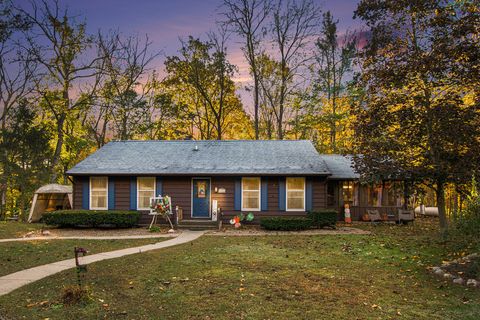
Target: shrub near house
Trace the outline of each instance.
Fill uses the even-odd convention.
[[[321,228],[327,227],[334,228],[337,220],[338,211],[332,210],[321,210],[315,211],[308,212],[307,217],[279,217],[263,218],[260,223],[261,227],[267,230],[288,231],[306,230],[312,227]]]
[[[290,231],[305,230],[310,228],[313,222],[309,219],[304,217],[272,217],[270,218],[265,218],[261,219],[260,223],[261,227],[267,230],[286,231]]]
[[[48,212],[43,215],[43,221],[49,225],[56,225],[62,227],[113,227],[124,228],[136,226],[138,224],[140,216],[140,212],[136,211],[127,211],[111,210],[107,211],[99,210],[59,210],[61,211]]]
[[[334,228],[338,218],[337,219],[338,214],[337,211],[333,210],[320,210],[316,211],[312,211],[308,212],[307,216],[312,222],[312,226],[319,228],[329,227]]]

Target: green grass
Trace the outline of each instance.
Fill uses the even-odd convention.
[[[144,245],[159,242],[167,239],[156,238],[154,239],[139,239],[117,240],[46,240],[28,241],[0,243],[0,276],[6,275],[21,270],[40,265],[72,258],[74,257],[73,250],[75,246],[85,248],[89,251],[89,254],[104,252],[119,249]]]
[[[0,314],[7,318],[52,319],[357,319],[478,319],[480,315],[480,290],[456,286],[432,276],[425,268],[464,252],[459,252],[453,243],[441,241],[432,225],[421,222],[411,226],[362,226],[372,231],[373,235],[231,237],[205,236],[191,243],[101,262],[90,265],[86,277],[92,300],[88,304],[68,306],[61,303],[61,294],[64,287],[75,284],[75,274],[73,270],[66,271],[17,290],[6,296],[0,297]],[[479,250],[476,246],[465,250]]]
[[[21,237],[25,234],[31,231],[41,230],[39,229],[45,228],[45,224],[35,223],[31,224],[22,222],[10,221],[0,221],[0,239],[13,238]]]

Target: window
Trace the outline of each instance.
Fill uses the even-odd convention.
[[[90,209],[97,210],[108,210],[107,204],[108,192],[108,177],[90,177]]]
[[[137,177],[137,210],[146,210],[150,209],[150,198],[155,197],[155,186],[156,182],[154,177]]]
[[[248,211],[246,210],[256,211],[260,211],[260,178],[256,177],[252,177],[250,178],[242,178],[242,211]]]
[[[301,177],[291,177],[286,179],[286,194],[287,198],[286,201],[286,205],[287,211],[305,211],[305,178]]]

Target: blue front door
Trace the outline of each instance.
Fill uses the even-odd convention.
[[[201,218],[210,216],[210,179],[192,179],[193,186],[192,191],[192,197],[193,201],[192,202],[193,206],[192,211],[192,217],[197,217]]]

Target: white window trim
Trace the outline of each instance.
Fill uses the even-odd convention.
[[[286,197],[286,211],[292,211],[290,212],[299,211],[305,211],[306,205],[306,178],[304,177],[287,177],[285,181],[286,189],[285,195]],[[297,208],[293,209],[289,209],[288,202],[288,191],[289,193],[288,184],[288,179],[291,178],[302,178],[303,180],[303,208],[299,209]],[[301,191],[298,189],[292,189],[294,190],[289,190],[292,191]]]
[[[156,186],[156,177],[147,176],[143,177],[143,176],[141,177],[137,177],[136,181],[137,187],[136,185],[137,196],[136,194],[137,198],[136,200],[137,206],[137,210],[150,210],[150,207],[148,207],[144,208],[139,206],[140,201],[139,200],[139,191],[140,193],[139,184],[139,178],[153,178],[154,182],[154,195],[152,196],[156,197],[156,191],[157,193]]]
[[[261,177],[242,177],[241,186],[241,211],[261,211]],[[243,199],[244,197],[244,193],[243,183],[244,179],[258,179],[258,184],[259,190],[258,188],[259,199],[258,208],[245,208]],[[244,190],[247,191],[256,191],[254,190]]]
[[[92,210],[108,210],[108,196],[109,184],[108,177],[104,176],[95,176],[93,177],[89,177],[89,209]],[[106,186],[106,207],[93,207],[92,204],[92,178],[105,178],[107,183]]]

